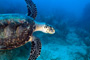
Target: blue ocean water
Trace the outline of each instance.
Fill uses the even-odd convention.
[[[40,32],[37,32],[33,33],[33,35],[39,38],[40,38],[42,45],[41,53],[39,57],[38,56],[37,60],[90,60],[90,0],[34,0],[32,1],[36,4],[37,10],[37,16],[35,20],[39,22],[44,22],[48,24],[53,26],[55,29],[55,34],[48,34]],[[24,0],[0,0],[0,14],[16,13],[23,14],[27,14],[27,8],[26,4]],[[30,45],[29,42],[26,46],[28,47],[28,52],[26,48],[25,50],[25,47],[23,47],[16,49],[4,52],[0,52],[0,60],[27,60],[29,56],[30,49],[29,46]],[[11,52],[12,56],[8,54],[10,54]]]

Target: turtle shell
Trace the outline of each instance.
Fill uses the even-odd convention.
[[[32,34],[35,27],[35,22],[34,24],[33,18],[23,15],[17,14],[1,14],[0,17],[0,49],[4,49],[2,50],[7,49],[11,49],[19,47],[23,45],[29,41],[30,37]]]

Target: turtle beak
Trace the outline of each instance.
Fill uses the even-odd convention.
[[[52,27],[50,27],[49,34],[54,34],[55,33],[55,29]]]

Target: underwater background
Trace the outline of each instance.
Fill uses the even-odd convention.
[[[32,35],[34,35],[40,38],[42,44],[42,48],[40,56],[36,59],[39,60],[90,60],[90,0],[33,0],[33,1],[36,5],[38,12],[38,14],[35,20],[39,22],[46,22],[46,23],[51,25],[55,28],[56,32],[56,33],[52,35],[43,33],[41,32],[36,32]],[[0,0],[0,14],[13,13],[27,14],[27,9],[26,4],[24,0]],[[28,51],[23,47],[18,49],[18,50],[16,49],[12,51],[11,49],[10,51],[3,53],[5,52],[0,52],[0,56],[0,60],[2,60],[1,58],[5,58],[4,60],[24,60],[28,59],[29,52],[28,54],[28,52],[30,48],[29,47],[30,44],[25,45],[28,47]],[[5,55],[11,52],[12,52],[13,56],[8,55],[8,56]]]

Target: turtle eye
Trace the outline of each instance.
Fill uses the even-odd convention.
[[[46,26],[43,28],[47,28],[47,24]]]

